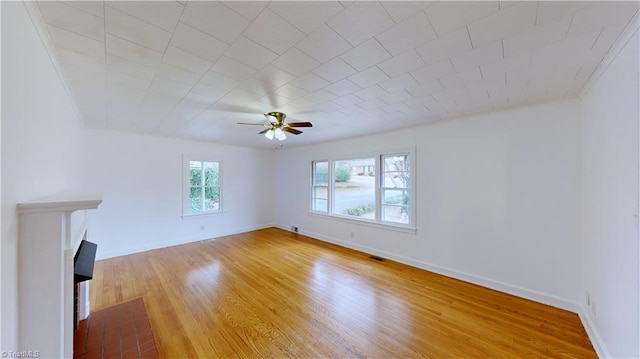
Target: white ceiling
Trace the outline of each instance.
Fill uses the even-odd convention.
[[[465,115],[576,96],[637,11],[639,2],[538,1],[406,2],[280,2],[107,1],[71,2],[38,2],[38,6],[66,79],[87,127],[179,137],[264,148],[305,144],[379,132]],[[315,126],[278,144],[257,134],[261,127],[239,125],[235,122],[266,122],[261,114],[275,109],[287,113],[289,121],[312,121]]]

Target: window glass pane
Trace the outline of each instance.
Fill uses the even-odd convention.
[[[219,185],[218,170],[219,164],[216,162],[204,162],[205,180],[205,186],[217,186]]]
[[[408,192],[404,190],[383,190],[382,202],[383,204],[406,205],[408,204]]]
[[[327,206],[328,204],[327,199],[322,199],[316,198],[312,200],[313,210],[318,211],[327,212]]]
[[[396,206],[382,205],[382,219],[383,221],[407,224],[409,223],[408,206]]]
[[[190,182],[191,186],[194,186],[201,185],[202,178],[201,175],[202,170],[201,169],[201,162],[199,161],[190,161]]]
[[[312,197],[314,198],[327,199],[328,197],[328,187],[324,186],[317,186],[313,188],[313,192]]]
[[[383,156],[384,170],[382,187],[391,188],[410,188],[410,176],[408,155],[390,155],[388,156]]]
[[[201,212],[203,211],[202,192],[202,187],[191,187],[190,190],[190,208],[191,212]]]
[[[334,214],[370,219],[375,219],[375,158],[366,158],[362,159],[334,161]]]
[[[204,202],[206,211],[214,210],[218,210],[220,207],[220,198],[219,187],[205,187],[205,200]]]
[[[328,162],[324,161],[326,162],[314,162],[314,175],[313,184],[316,185],[324,185],[324,186],[328,185]]]

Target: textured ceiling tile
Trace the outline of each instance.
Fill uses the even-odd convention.
[[[310,56],[322,63],[326,62],[352,48],[352,46],[343,39],[334,31],[326,25],[322,25],[297,44],[296,47]]]
[[[291,84],[295,86],[303,89],[310,92],[323,88],[329,84],[329,82],[315,74],[310,72],[305,74],[302,76],[291,82]]]
[[[193,87],[189,92],[203,96],[210,100],[212,103],[218,100],[223,97],[229,93],[229,91],[221,89],[217,87],[208,85],[203,83],[199,83]]]
[[[170,80],[160,77],[155,77],[150,87],[150,91],[154,91],[160,93],[182,98],[188,93],[192,86],[182,84],[175,81]]]
[[[352,82],[346,79],[344,79],[326,87],[325,90],[330,92],[338,96],[343,96],[359,90],[362,88]]]
[[[253,21],[264,9],[269,3],[265,1],[224,1],[220,3],[232,9],[247,19]]]
[[[115,55],[140,64],[153,67],[157,67],[159,65],[162,58],[162,53],[134,43],[126,40],[121,39],[110,34],[106,34],[106,46],[107,54]]]
[[[358,96],[364,100],[368,100],[379,97],[388,93],[378,85],[374,85],[364,89],[354,92],[354,95]]]
[[[387,1],[385,2],[381,2],[382,5],[392,18],[394,22],[398,23],[407,18],[417,13],[421,12],[425,9],[435,4],[435,2],[429,1]]]
[[[406,74],[401,76],[389,79],[378,84],[382,87],[382,88],[391,93],[395,92],[412,87],[418,84],[414,78],[408,74]]]
[[[466,25],[484,17],[490,14],[495,13],[500,9],[497,1],[450,1],[448,2],[439,2],[425,10],[426,13],[438,36],[441,36],[448,33],[462,28]]]
[[[496,13],[491,14],[467,26],[474,48],[489,44],[501,39],[506,34],[520,32],[532,28],[535,24],[538,2],[533,2],[524,1],[509,7]]]
[[[296,78],[295,76],[272,65],[268,65],[252,76],[260,81],[268,84],[274,88],[280,87],[290,82]]]
[[[343,10],[344,8],[340,3],[328,1],[297,1],[293,2],[287,1],[277,1],[269,3],[269,8],[281,16],[302,31],[308,34]]]
[[[423,67],[416,70],[409,72],[419,83],[423,83],[430,82],[437,79],[442,77],[456,72],[450,60],[446,60],[431,64]]]
[[[226,90],[230,91],[237,87],[241,82],[237,80],[220,74],[212,71],[209,71],[202,77],[200,81],[207,84]]]
[[[229,46],[225,43],[195,28],[180,22],[177,26],[175,31],[171,39],[171,45],[213,62],[217,61],[222,56]]]
[[[48,26],[47,28],[53,42],[58,49],[72,51],[86,56],[95,58],[96,61],[104,59],[105,55],[104,46],[104,42],[99,41],[77,34],[77,33],[52,26]]]
[[[431,26],[427,17],[423,11],[418,13],[389,28],[382,33],[376,36],[381,45],[393,55],[398,55],[421,44],[436,38],[436,35]]]
[[[146,22],[154,25],[168,31],[173,31],[183,11],[183,5],[177,2],[171,1],[155,1],[151,2],[141,1],[109,1],[108,5]]]
[[[531,53],[521,53],[516,55],[506,58],[498,62],[489,63],[484,65],[480,66],[483,76],[489,78],[499,76],[511,71],[527,71],[531,66]]]
[[[340,59],[335,57],[334,59],[324,64],[313,70],[314,73],[327,80],[330,82],[335,82],[345,78],[357,72],[355,69]]]
[[[301,76],[307,72],[312,70],[321,64],[306,54],[295,48],[292,48],[272,62],[273,65],[287,72],[297,76]]]
[[[127,74],[115,71],[109,70],[108,73],[107,83],[109,87],[113,86],[117,88],[121,87],[125,87],[133,89],[141,90],[143,94],[144,94],[151,84],[151,79],[144,79],[136,76],[132,76]]]
[[[340,58],[359,71],[366,69],[390,58],[392,56],[379,43],[375,38],[373,38],[366,41],[354,48],[341,55]]]
[[[196,84],[200,80],[201,76],[199,75],[182,69],[165,63],[161,63],[157,71],[157,76],[165,78],[185,85],[192,86]]]
[[[537,24],[543,24],[561,17],[567,16],[572,17],[576,11],[586,7],[594,5],[597,2],[587,1],[540,1],[539,3],[537,19]]]
[[[425,64],[421,57],[417,53],[416,51],[412,49],[400,55],[394,57],[388,60],[381,63],[377,66],[389,76],[392,77],[396,77],[403,74],[420,68],[426,65]]]
[[[328,21],[328,25],[344,38],[352,45],[355,46],[374,36],[393,25],[393,22],[382,6],[377,2],[356,2]]]
[[[491,44],[478,47],[464,53],[452,57],[451,60],[457,71],[461,72],[469,69],[470,68],[494,62],[501,61],[503,57],[502,41],[498,41]]]
[[[183,69],[203,76],[212,66],[212,62],[184,51],[173,46],[169,46],[166,51],[162,61]]]
[[[274,92],[279,95],[292,100],[297,99],[303,97],[308,94],[308,92],[302,89],[301,89],[289,84],[287,84],[275,90]]]
[[[225,55],[257,69],[261,69],[275,59],[278,55],[274,52],[264,47],[253,41],[241,36],[233,43],[225,53]]]
[[[576,11],[574,16],[567,36],[572,37],[577,35],[601,29],[607,25],[623,22],[626,23],[632,18],[640,6],[640,2],[636,1],[623,1],[619,2],[613,1],[599,1],[590,6],[580,9]]]
[[[355,75],[349,77],[349,80],[356,84],[362,88],[366,88],[376,84],[382,81],[388,80],[390,78],[376,66],[370,68]]]
[[[254,68],[244,64],[234,59],[224,56],[222,56],[213,66],[210,71],[213,71],[236,80],[243,81],[247,79],[258,71]]]
[[[61,3],[89,13],[98,17],[103,18],[104,16],[104,6],[102,2],[96,1],[61,1]]]
[[[304,98],[314,102],[321,103],[333,100],[337,98],[338,97],[324,90],[320,89],[320,90],[315,91],[305,96]]]
[[[397,92],[380,96],[380,99],[389,104],[393,104],[404,101],[409,100],[413,98],[414,97],[405,90],[402,90]]]
[[[572,18],[569,14],[568,16],[558,17],[535,27],[527,31],[522,32],[505,36],[503,41],[505,57],[510,57],[519,54],[529,52],[534,48],[540,47],[561,40],[565,38]]]
[[[440,81],[446,89],[452,89],[461,87],[467,84],[479,81],[482,81],[483,78],[479,67],[475,67],[461,73],[449,74],[451,75],[441,77]]]
[[[45,22],[50,25],[80,34],[98,41],[104,41],[104,19],[90,14],[59,2],[39,2],[38,6]]]
[[[472,49],[470,39],[466,28],[461,28],[461,29],[448,33],[438,38],[421,45],[416,48],[416,50],[426,63],[429,64],[435,63],[449,58]]]
[[[351,94],[346,94],[348,95],[341,96],[334,100],[332,102],[339,105],[343,107],[355,105],[362,102],[363,100]]]
[[[269,9],[265,9],[247,28],[242,35],[246,37],[276,53],[281,54],[301,40],[306,35],[302,32]]]
[[[107,69],[120,72],[126,74],[133,76],[142,78],[151,81],[155,74],[157,68],[147,66],[122,58],[112,55],[108,54],[106,58],[107,65]]]
[[[106,31],[111,34],[157,51],[163,52],[167,45],[171,36],[170,32],[144,22],[111,7],[107,6],[105,10]]]
[[[195,2],[188,2],[188,3],[181,17],[181,21],[196,28],[229,44],[235,41],[251,22],[229,8],[219,3],[213,2]]]

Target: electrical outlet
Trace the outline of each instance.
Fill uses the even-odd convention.
[[[350,236],[351,238],[355,238],[355,232],[350,232]]]
[[[200,228],[201,231],[204,231],[205,229],[205,225],[201,225]]]
[[[297,233],[299,232],[297,231],[299,231],[297,226],[292,226],[291,229],[292,232]]]
[[[585,302],[588,307],[592,306],[591,305],[591,302],[590,293],[588,292],[586,292],[585,298]]]

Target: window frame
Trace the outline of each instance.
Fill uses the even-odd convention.
[[[309,208],[309,213],[313,215],[344,221],[352,223],[355,222],[366,225],[380,228],[396,230],[411,233],[415,233],[417,229],[416,222],[416,169],[415,165],[416,161],[416,153],[415,148],[406,148],[365,153],[341,156],[333,156],[326,159],[311,161]],[[335,197],[335,191],[334,187],[335,181],[335,163],[339,161],[359,159],[366,159],[369,158],[374,158],[376,167],[375,174],[375,219],[362,218],[334,213]],[[383,195],[383,191],[388,188],[383,186],[384,177],[383,158],[390,156],[397,156],[399,155],[408,155],[409,177],[409,187],[399,189],[408,191],[409,200],[408,209],[408,223],[402,223],[384,220],[382,219]],[[322,211],[314,210],[313,205],[313,198],[315,178],[315,163],[319,162],[328,162],[328,198],[327,211]]]
[[[183,181],[182,185],[183,189],[182,197],[182,217],[185,218],[200,216],[213,215],[223,213],[223,187],[223,161],[214,157],[203,155],[183,155],[183,164],[182,168],[183,176]],[[191,190],[190,163],[192,161],[198,161],[204,163],[218,163],[218,175],[219,203],[218,209],[198,212],[192,212],[191,209],[190,194]],[[204,182],[204,176],[202,176],[203,180]]]
[[[331,202],[329,198],[330,193],[329,190],[330,185],[329,180],[332,176],[332,170],[329,165],[331,164],[329,160],[312,160],[311,177],[311,197],[310,210],[314,212],[319,213],[327,214],[331,211],[330,204]],[[316,180],[316,163],[327,163],[327,199],[315,197],[315,193],[316,193],[315,189],[323,186],[318,186]],[[322,211],[314,208],[315,201],[319,199],[326,200],[326,210]]]

